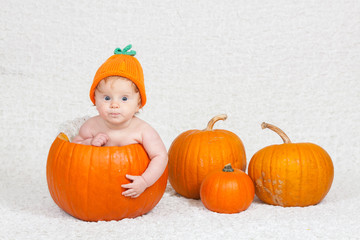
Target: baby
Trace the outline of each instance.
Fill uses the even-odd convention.
[[[121,146],[138,143],[142,144],[148,155],[151,160],[148,167],[141,176],[125,175],[132,183],[121,185],[121,187],[128,189],[123,192],[123,196],[136,198],[148,187],[154,184],[163,173],[167,165],[167,151],[159,135],[149,124],[134,115],[146,104],[146,98],[143,73],[141,65],[135,57],[135,51],[129,51],[132,45],[128,45],[124,50],[116,49],[114,53],[98,70],[95,75],[93,83],[90,90],[90,98],[95,105],[99,115],[91,118],[82,125],[77,136],[73,140],[74,143],[97,146]]]

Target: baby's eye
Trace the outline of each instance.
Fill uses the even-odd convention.
[[[109,101],[111,98],[108,96],[106,96],[104,97],[105,101]]]
[[[122,101],[127,101],[129,99],[126,97],[122,97]]]

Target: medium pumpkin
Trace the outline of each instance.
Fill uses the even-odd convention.
[[[125,218],[133,218],[149,212],[160,200],[165,190],[167,182],[167,169],[155,184],[148,188],[137,198],[131,198],[125,197],[121,194],[125,189],[121,188],[122,184],[130,183],[125,174],[137,175],[141,175],[147,167],[150,161],[146,152],[141,144],[133,144],[121,147],[99,147],[70,143],[66,135],[62,133],[55,140],[50,149],[47,162],[47,177],[48,187],[51,195],[56,204],[66,212],[79,219],[87,221],[112,220],[119,220]]]
[[[225,164],[230,162],[235,168],[245,170],[246,166],[246,159],[245,150],[242,142],[237,135],[229,131],[221,129],[213,129],[214,124],[220,120],[224,120],[228,117],[224,114],[212,118],[209,122],[206,129],[202,130],[189,130],[179,135],[173,142],[169,149],[169,181],[176,192],[188,198],[200,199],[200,185],[207,174],[213,170],[222,168]]]
[[[227,164],[222,170],[216,170],[208,174],[201,184],[200,192],[201,200],[206,208],[212,211],[220,213],[238,213],[247,209],[253,201],[255,193],[254,185],[252,181],[248,175],[244,172],[238,169],[232,169],[231,164]]]
[[[271,124],[263,123],[262,128],[268,128],[276,132],[283,139],[284,143],[279,145],[274,145],[268,146],[258,151],[251,159],[249,164],[248,173],[255,184],[256,195],[265,203],[287,207],[298,206],[302,207],[317,204],[326,196],[331,187],[334,175],[334,169],[332,161],[330,157],[326,151],[318,145],[311,143],[292,143],[288,137],[282,130]]]

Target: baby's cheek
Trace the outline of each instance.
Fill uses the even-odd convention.
[[[100,103],[96,105],[96,108],[98,112],[104,112],[107,107],[106,104],[102,103]]]

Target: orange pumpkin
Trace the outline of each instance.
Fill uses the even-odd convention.
[[[179,135],[173,142],[169,149],[169,181],[176,192],[188,198],[200,199],[200,185],[207,174],[213,170],[222,168],[226,163],[230,163],[236,168],[245,170],[246,166],[246,159],[245,150],[242,142],[238,136],[230,131],[219,129],[212,130],[214,125],[218,120],[224,120],[228,117],[225,115],[219,115],[210,120],[205,130],[189,130]]]
[[[149,212],[160,200],[165,190],[167,182],[167,169],[155,184],[148,188],[137,198],[131,198],[125,197],[121,194],[125,189],[121,188],[122,184],[130,183],[125,174],[137,175],[141,175],[147,167],[150,161],[146,152],[141,144],[133,144],[121,147],[99,147],[70,143],[66,135],[62,133],[55,140],[50,149],[47,162],[47,177],[48,187],[51,195],[56,204],[66,212],[75,217],[86,221],[113,220],[119,220],[125,218],[133,218]]]
[[[212,211],[220,213],[238,213],[247,209],[253,201],[255,193],[254,185],[252,181],[248,175],[244,172],[238,169],[232,169],[231,164],[227,164],[222,170],[216,170],[207,175],[203,181],[201,185],[200,192],[201,200],[206,208]]]
[[[334,169],[332,161],[330,157],[326,151],[318,145],[311,143],[292,143],[286,134],[280,129],[270,124],[263,123],[262,128],[268,128],[278,133],[284,142],[284,144],[267,146],[254,154],[249,164],[248,173],[255,184],[256,194],[262,201],[269,204],[287,207],[296,206],[307,206],[319,203],[326,195],[331,187],[334,175]]]

